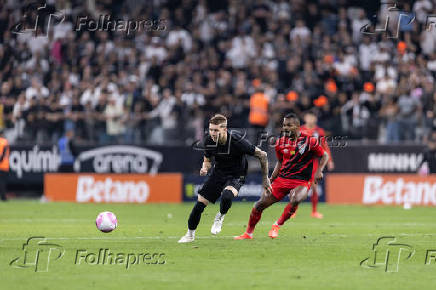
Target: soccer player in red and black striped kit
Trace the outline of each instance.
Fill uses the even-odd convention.
[[[317,116],[313,111],[309,111],[304,114],[304,125],[300,126],[300,131],[306,135],[311,136],[314,138],[318,138],[322,148],[326,151],[329,156],[329,160],[327,164],[327,167],[329,171],[334,169],[334,165],[332,157],[331,152],[325,138],[325,131],[321,127],[317,126]],[[312,207],[312,211],[311,216],[314,218],[322,219],[323,215],[317,211],[318,197],[318,187],[316,184],[312,184],[311,191],[312,189],[311,199]],[[295,213],[291,218],[292,218],[297,214]]]
[[[328,153],[321,146],[318,138],[314,138],[300,131],[300,122],[298,118],[295,114],[289,114],[284,117],[283,124],[283,136],[276,143],[276,152],[278,160],[271,177],[272,185],[272,193],[264,191],[261,197],[254,206],[251,212],[246,232],[234,238],[238,240],[252,239],[254,230],[256,225],[261,218],[262,212],[271,205],[279,201],[289,194],[290,200],[282,215],[273,226],[268,235],[272,238],[277,237],[279,227],[294,214],[298,207],[299,203],[305,200],[312,183],[318,183],[323,177],[323,171],[329,159]]]

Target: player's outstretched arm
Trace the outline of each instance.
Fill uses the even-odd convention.
[[[212,165],[211,164],[211,160],[209,159],[210,158],[204,157],[203,164],[202,163],[202,168],[200,170],[200,176],[205,176],[208,172]]]
[[[270,181],[273,182],[277,177],[279,173],[280,169],[282,165],[282,162],[278,161],[277,161],[274,169],[271,175]]]
[[[315,183],[317,183],[322,180],[323,176],[323,171],[327,163],[328,163],[329,157],[328,153],[325,150],[324,152],[319,163],[319,166],[316,172],[314,177],[315,181]]]
[[[258,158],[260,162],[261,166],[262,175],[263,181],[263,186],[265,190],[269,193],[273,192],[272,191],[271,185],[268,176],[268,162],[267,153],[256,147],[254,156]]]

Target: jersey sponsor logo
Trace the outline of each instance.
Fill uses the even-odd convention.
[[[295,154],[295,150],[289,151],[291,150],[285,149],[283,151],[284,154],[288,154],[289,152],[290,155],[294,155]]]
[[[143,181],[136,182],[132,181],[118,181],[108,177],[101,181],[96,181],[93,176],[88,176],[84,175],[78,177],[77,184],[76,202],[88,202],[92,201],[97,202],[131,202],[144,203],[148,199],[150,190],[148,184]]]
[[[119,173],[147,173],[156,174],[162,161],[163,157],[162,153],[134,146],[107,146],[98,148],[82,152],[76,159],[74,163],[74,171],[79,172],[81,167],[81,163],[92,159],[92,167],[96,173],[106,173],[110,172]]]

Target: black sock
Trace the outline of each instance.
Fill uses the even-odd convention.
[[[234,195],[232,191],[230,190],[224,190],[224,191],[221,198],[220,211],[221,214],[226,214],[230,208],[232,204],[232,202]]]
[[[197,227],[200,221],[201,215],[203,211],[206,206],[204,203],[198,202],[197,202],[193,208],[189,217],[188,222],[188,229],[191,230],[195,230]]]

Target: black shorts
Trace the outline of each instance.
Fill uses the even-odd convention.
[[[215,203],[217,199],[221,196],[221,194],[225,187],[230,186],[234,187],[238,192],[245,182],[245,175],[241,176],[223,175],[215,172],[211,174],[198,192],[198,194],[202,196],[210,202]]]

